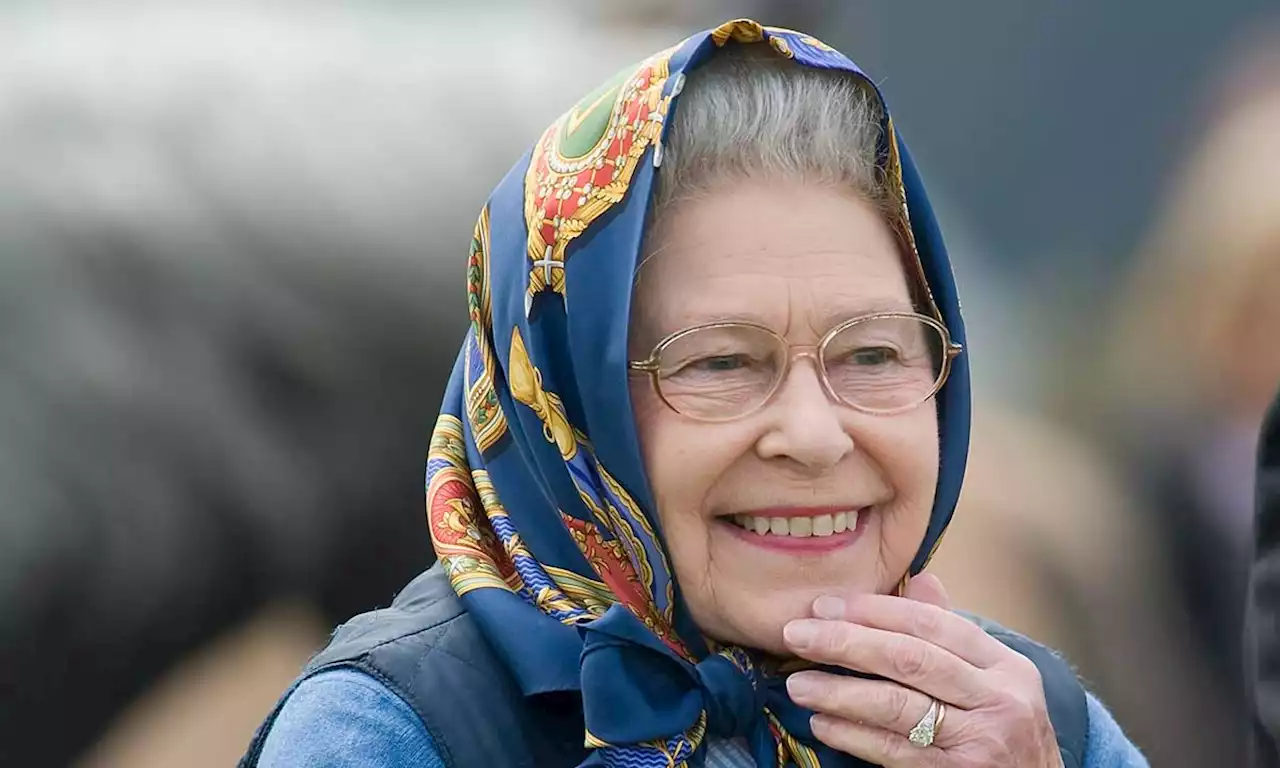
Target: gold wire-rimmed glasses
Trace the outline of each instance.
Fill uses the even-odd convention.
[[[812,358],[824,390],[831,399],[867,414],[890,415],[916,408],[937,393],[946,382],[954,358],[963,351],[940,321],[918,313],[890,312],[862,316],[843,322],[826,333],[816,346],[794,346],[771,328],[748,322],[709,322],[678,331],[660,341],[646,360],[629,362],[629,370],[648,375],[658,396],[671,409],[697,421],[722,422],[745,417],[765,406],[781,388],[796,357]]]

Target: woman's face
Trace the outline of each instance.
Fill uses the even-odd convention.
[[[890,593],[906,571],[926,532],[937,479],[939,443],[935,401],[893,416],[864,414],[828,398],[811,357],[798,357],[775,396],[762,410],[736,420],[711,424],[690,419],[665,406],[645,376],[633,376],[631,395],[643,454],[672,564],[685,600],[703,632],[716,640],[782,653],[782,625],[808,614],[813,599],[826,593]],[[826,332],[844,320],[877,311],[913,309],[895,237],[873,206],[847,193],[811,186],[743,181],[672,209],[659,223],[649,244],[656,254],[642,269],[633,304],[630,356],[645,360],[657,343],[670,333],[707,321],[744,320],[768,326],[794,345],[815,346]],[[802,537],[805,527],[838,526],[841,513],[853,533]],[[768,534],[742,527],[740,515],[771,520]]]

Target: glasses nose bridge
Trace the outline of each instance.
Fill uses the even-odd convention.
[[[829,379],[822,360],[822,352],[823,344],[802,345],[785,344],[787,351],[786,357],[787,363],[776,386],[775,391],[784,386],[795,366],[796,361],[802,358],[810,359],[822,390],[831,402],[840,403],[841,399],[836,395]]]

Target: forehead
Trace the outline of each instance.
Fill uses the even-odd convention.
[[[727,319],[752,320],[788,333],[795,326],[821,331],[846,318],[876,311],[912,311],[912,304],[899,246],[884,218],[869,202],[828,187],[753,181],[726,188],[666,211],[652,233],[651,255],[638,276],[633,315],[645,330],[669,333],[692,324]]]

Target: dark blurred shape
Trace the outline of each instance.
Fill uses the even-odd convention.
[[[1257,472],[1256,542],[1251,576],[1245,642],[1251,684],[1252,764],[1258,768],[1274,768],[1280,765],[1280,394],[1278,394],[1263,428],[1259,446]]]
[[[465,233],[430,203],[441,168],[408,86],[425,84],[424,62],[389,53],[361,62],[353,39],[322,28],[308,41],[279,35],[286,22],[243,17],[241,29],[205,28],[171,14],[142,21],[105,15],[98,19],[46,19],[50,28],[9,30],[0,60],[0,493],[0,666],[6,678],[0,712],[0,764],[63,766],[170,663],[277,597],[295,595],[316,601],[333,621],[391,596],[399,585],[431,559],[420,521],[420,459],[458,324],[446,322],[459,272],[445,257]]]
[[[518,23],[568,24],[545,13],[509,8],[460,12],[360,4],[42,5],[5,9],[0,65],[0,599],[0,765],[64,765],[98,738],[117,713],[177,661],[276,600],[319,605],[329,625],[390,600],[396,590],[432,560],[422,518],[422,462],[444,382],[464,326],[464,254],[476,213],[493,183],[567,99],[632,54],[617,46],[588,68],[570,66],[577,57],[596,55],[588,34],[576,51],[532,51]],[[440,62],[470,60],[466,72],[442,69]]]

